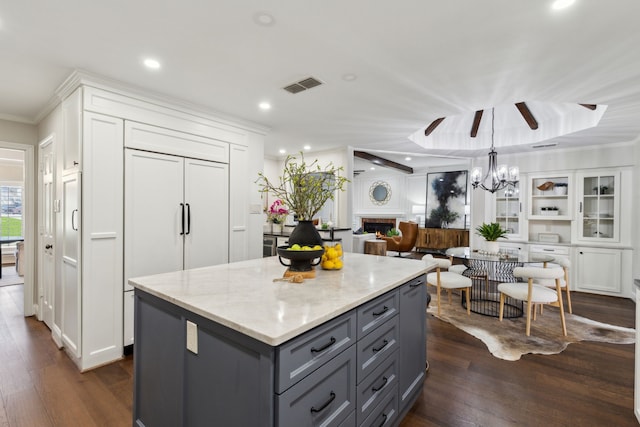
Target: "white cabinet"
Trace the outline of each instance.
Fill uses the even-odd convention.
[[[66,106],[67,121],[71,124],[74,110],[77,119],[82,118],[81,133],[75,128],[65,136],[65,153],[69,155],[61,181],[61,216],[62,260],[60,276],[61,292],[56,297],[55,311],[61,318],[61,336],[65,349],[82,371],[117,359],[122,356],[122,297],[121,288],[122,272],[123,146],[123,121],[112,117],[81,111],[81,103],[74,101]],[[73,146],[82,157],[75,161]],[[78,171],[80,164],[83,168],[82,174]]]
[[[127,185],[125,192],[125,281],[129,278],[219,264],[228,262],[228,168],[226,164],[190,159],[169,155],[125,149],[125,178]],[[126,282],[127,289],[132,289]]]
[[[131,149],[125,149],[125,236],[124,251],[125,261],[124,278],[125,302],[131,299],[132,287],[126,282],[129,278],[225,263],[229,260],[229,226],[228,165],[219,163]],[[133,336],[133,322],[125,322],[125,345],[131,344],[130,340]],[[125,319],[133,319],[132,314],[125,312]],[[132,310],[133,306],[125,303],[125,309]]]
[[[62,138],[62,146],[61,155],[62,173],[75,172],[81,170],[82,140],[82,106],[83,88],[79,87],[70,96],[63,101],[61,106],[64,138]]]
[[[576,175],[576,179],[578,199],[578,214],[576,240],[581,241],[604,242],[616,242],[620,240],[619,234],[620,224],[620,204],[619,195],[620,173],[616,171],[602,171],[598,173],[580,173]]]
[[[616,249],[585,247],[576,247],[576,254],[577,259],[576,268],[576,290],[580,291],[620,296],[623,290],[621,285],[622,261],[623,251]]]
[[[81,245],[80,222],[81,190],[80,172],[68,174],[62,177],[62,235],[61,280],[60,311],[62,319],[60,325],[62,342],[67,351],[77,359],[81,358],[81,339],[80,335],[81,325],[81,291],[80,287],[81,281],[81,266],[80,257]]]
[[[571,225],[574,217],[573,210],[573,195],[576,191],[573,187],[573,174],[561,172],[541,175],[530,175],[528,181],[529,194],[528,213],[528,241],[533,242],[549,242],[555,237],[554,243],[571,243]]]
[[[527,225],[524,216],[523,201],[521,197],[525,194],[521,191],[520,183],[514,187],[508,187],[495,193],[495,222],[499,223],[502,228],[507,230],[509,239],[517,239],[526,238]]]

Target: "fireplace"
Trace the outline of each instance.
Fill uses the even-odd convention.
[[[379,232],[382,234],[386,234],[390,230],[396,227],[396,218],[362,218],[362,227],[363,231],[370,233],[374,233]]]

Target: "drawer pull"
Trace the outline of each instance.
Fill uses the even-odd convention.
[[[384,378],[383,376],[383,381],[381,385],[378,387],[372,387],[372,392],[377,392],[383,389],[387,383],[388,382],[388,378],[385,376]]]
[[[335,399],[336,395],[333,391],[332,392],[331,390],[329,399],[323,404],[322,404],[320,408],[311,407],[310,411],[312,412],[310,413],[317,413],[322,411],[323,410]]]
[[[380,427],[384,426],[387,420],[387,415],[383,413],[382,416],[382,422],[377,426]]]
[[[328,348],[334,344],[336,343],[336,338],[332,336],[329,342],[321,347],[317,349],[314,347],[311,348],[311,352],[314,353],[321,352]]]
[[[388,311],[390,309],[385,305],[381,311],[379,312],[372,312],[373,317],[374,316],[378,316],[382,315]]]
[[[409,286],[410,288],[414,288],[420,286],[421,284],[420,280],[415,282],[410,284]]]
[[[385,339],[383,342],[383,344],[378,348],[373,347],[372,349],[374,353],[378,352],[385,348],[389,343],[388,340]]]

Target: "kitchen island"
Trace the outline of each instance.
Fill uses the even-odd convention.
[[[420,393],[425,374],[426,354],[426,297],[425,274],[430,268],[421,261],[350,253],[344,253],[344,269],[337,271],[316,270],[316,278],[299,283],[273,282],[274,278],[282,277],[285,268],[273,257],[138,278],[129,281],[135,288],[135,338],[134,367],[135,372],[133,426],[211,425],[230,426],[316,426],[397,425]]]

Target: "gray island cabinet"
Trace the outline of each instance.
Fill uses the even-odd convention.
[[[273,257],[131,279],[130,283],[135,287],[135,328],[133,425],[151,427],[172,426],[397,426],[421,392],[425,376],[426,354],[426,297],[425,274],[430,268],[421,261],[350,253],[345,253],[343,270],[337,271],[316,270],[316,277],[300,284],[272,281],[286,269]]]

